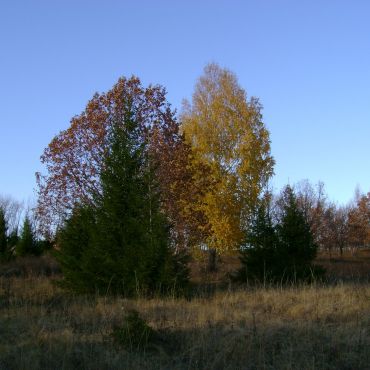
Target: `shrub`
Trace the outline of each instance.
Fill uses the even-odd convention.
[[[131,310],[125,317],[121,326],[117,326],[113,328],[112,336],[115,342],[130,351],[145,350],[153,339],[155,333],[153,329],[149,326],[145,320],[141,318],[136,310]]]

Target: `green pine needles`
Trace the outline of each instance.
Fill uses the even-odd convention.
[[[30,218],[27,215],[24,220],[23,225],[22,231],[19,239],[16,245],[16,255],[19,256],[24,256],[33,254],[37,255],[37,245],[35,236],[34,232]]]
[[[160,195],[154,173],[154,164],[147,150],[147,146],[132,108],[127,103],[127,110],[124,114],[124,122],[113,123],[109,138],[109,147],[101,176],[102,195],[96,197],[94,206],[77,205],[58,236],[58,249],[56,256],[61,265],[64,275],[63,285],[72,290],[82,292],[97,292],[101,294],[122,294],[126,296],[149,295],[159,293],[173,293],[177,294],[186,288],[188,281],[188,271],[185,260],[180,256],[174,254],[169,244],[169,229],[165,217],[160,210]]]
[[[7,225],[5,217],[5,213],[3,209],[0,206],[0,261],[3,261],[8,259],[8,250]]]
[[[301,281],[310,281],[323,275],[323,270],[313,264],[317,251],[317,246],[314,242],[310,228],[301,210],[299,209],[295,195],[291,187],[287,186],[283,192],[282,196],[278,203],[280,213],[277,221],[273,223],[269,205],[261,204],[252,223],[251,229],[247,235],[246,246],[241,252],[241,257],[242,267],[238,272],[237,279],[242,281],[272,283],[295,283]]]

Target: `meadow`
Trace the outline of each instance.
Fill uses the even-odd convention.
[[[331,278],[330,282],[299,286],[271,287],[267,284],[259,287],[236,286],[227,281],[225,272],[236,259],[222,260],[217,274],[207,274],[200,263],[193,263],[193,281],[205,281],[191,297],[179,299],[174,298],[130,299],[108,296],[76,296],[61,290],[52,282],[60,278],[57,265],[49,257],[21,259],[0,269],[0,370],[24,369],[299,369],[370,369],[370,314],[369,253],[363,255],[338,257],[330,260],[325,254],[318,258],[318,262],[327,265]],[[120,345],[112,336],[113,329],[121,325],[126,314],[135,309],[154,331],[155,336],[143,351]]]

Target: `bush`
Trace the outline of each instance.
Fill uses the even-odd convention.
[[[122,326],[117,326],[113,328],[112,336],[116,344],[123,346],[126,350],[133,351],[145,350],[153,339],[155,333],[153,329],[147,324],[145,320],[141,318],[136,310],[131,310],[124,318]]]

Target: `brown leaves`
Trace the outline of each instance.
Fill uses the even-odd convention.
[[[99,177],[104,156],[106,154],[108,142],[107,135],[113,122],[124,124],[124,115],[129,103],[134,108],[135,118],[141,126],[142,136],[143,141],[147,140],[148,131],[155,126],[166,126],[165,119],[173,119],[173,115],[165,98],[165,90],[160,86],[143,87],[138,77],[131,77],[130,79],[122,78],[105,94],[95,94],[81,114],[72,118],[70,126],[67,130],[60,132],[50,143],[41,156],[41,161],[46,168],[46,175],[38,173],[36,177],[38,186],[38,213],[42,223],[44,231],[55,228],[77,203],[94,203],[94,197],[101,192]]]

